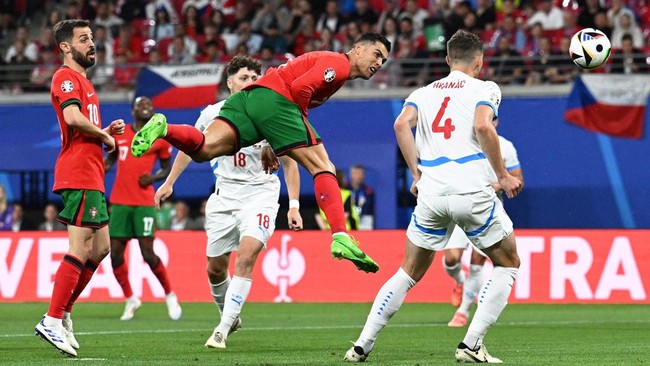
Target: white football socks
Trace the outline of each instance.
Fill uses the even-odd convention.
[[[474,302],[483,282],[483,265],[478,265],[474,264],[470,266],[468,276],[464,283],[463,296],[461,304],[457,310],[459,312],[467,316],[469,315],[470,308]]]
[[[462,342],[472,349],[475,349],[482,344],[482,340],[490,327],[494,324],[505,307],[518,271],[518,268],[513,268],[495,267],[488,280],[479,294],[478,306],[467,332]]]
[[[405,299],[406,293],[417,283],[400,267],[398,271],[382,286],[377,295],[360,336],[354,345],[362,347],[366,354],[370,352],[378,335],[401,305]]]
[[[226,293],[231,281],[230,275],[222,282],[217,284],[210,283],[211,293],[213,297],[214,301],[218,307],[220,315],[223,313],[224,304],[224,300],[226,295]]]
[[[225,338],[226,338],[231,327],[239,315],[249,293],[252,285],[252,280],[250,279],[237,276],[233,276],[233,277],[226,293],[225,302],[220,324],[218,325],[216,330],[222,333]]]
[[[455,280],[456,284],[463,284],[465,281],[461,268],[461,263],[460,261],[454,265],[449,267],[445,261],[443,261],[443,265],[448,275],[451,277]]]

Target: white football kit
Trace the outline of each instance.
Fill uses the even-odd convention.
[[[510,141],[501,136],[499,136],[500,149],[505,166],[508,171],[520,168],[520,164],[516,149]],[[453,230],[445,249],[452,249],[459,248],[466,249],[469,245],[469,240],[462,230],[456,225]],[[499,180],[493,170],[490,170],[491,182],[496,182]],[[499,199],[503,202],[503,192],[499,192],[497,195]]]
[[[261,159],[262,143],[240,149],[232,156],[223,156],[212,159],[210,165],[217,179],[214,192],[210,196],[206,205],[206,222],[205,227],[208,238],[206,253],[208,257],[216,257],[236,250],[242,237],[249,236],[261,241],[265,245],[275,230],[275,222],[279,206],[278,202],[280,189],[280,182],[277,174],[268,174],[263,171]],[[202,111],[195,125],[201,131],[205,130],[219,112],[225,101],[207,107]]]
[[[418,200],[407,231],[407,236],[414,245],[430,250],[443,250],[454,227],[457,223],[476,247],[482,249],[492,246],[513,232],[512,223],[492,187],[491,167],[479,144],[474,128],[475,109],[480,105],[490,106],[497,118],[501,95],[499,87],[494,83],[473,78],[459,71],[452,71],[448,76],[416,90],[406,99],[405,104],[415,107],[418,112],[415,141],[418,158],[418,167],[422,174],[418,184]]]

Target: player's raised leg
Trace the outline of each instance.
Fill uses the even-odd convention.
[[[156,113],[136,134],[131,145],[131,151],[133,155],[137,157],[141,156],[149,150],[157,139],[161,138],[166,140],[172,145],[185,153],[195,161],[200,162],[204,162],[216,157],[232,153],[242,146],[237,146],[237,136],[231,126],[218,118],[202,132],[194,126],[184,125],[168,124],[165,116],[160,113]]]
[[[331,246],[331,253],[335,258],[351,260],[357,268],[366,272],[376,272],[379,268],[376,262],[359,249],[356,241],[350,237],[347,231],[345,220],[345,215],[339,186],[334,171],[334,166],[329,159],[327,152],[322,144],[318,144],[288,151],[287,154],[308,170],[314,178],[314,187],[317,204],[325,214],[330,225],[333,238]]]

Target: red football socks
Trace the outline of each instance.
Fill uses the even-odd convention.
[[[52,295],[47,315],[54,318],[62,319],[67,305],[78,283],[82,271],[83,265],[79,259],[69,254],[66,254],[63,259],[55,275]]]
[[[67,305],[65,309],[66,312],[71,312],[74,304],[89,282],[99,265],[99,263],[93,260],[88,259],[85,264],[82,270],[77,284]]]
[[[190,125],[180,125],[168,124],[167,135],[163,138],[172,145],[190,156],[202,149],[205,142],[205,136],[201,131]]]
[[[133,295],[129,280],[128,267],[124,261],[120,266],[113,268],[113,272],[116,279],[118,283],[121,287],[124,295],[127,299],[132,297]]]
[[[314,177],[314,186],[317,204],[324,213],[329,223],[332,233],[347,232],[345,215],[342,200],[340,189],[335,175],[328,171],[317,173]]]
[[[166,269],[159,257],[158,262],[155,267],[151,267],[152,271],[157,278],[161,284],[166,294],[172,293],[171,284],[167,275]]]

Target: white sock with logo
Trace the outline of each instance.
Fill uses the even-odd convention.
[[[225,300],[223,312],[220,323],[217,327],[217,331],[222,333],[225,339],[227,338],[228,332],[239,315],[252,286],[252,280],[250,279],[237,276],[233,276],[230,285],[227,290]]]
[[[382,286],[377,295],[360,336],[354,345],[362,347],[366,354],[370,352],[378,335],[399,308],[403,302],[407,293],[416,283],[400,266],[398,271]]]
[[[482,344],[482,340],[490,327],[494,324],[505,307],[518,271],[518,268],[513,268],[495,267],[488,280],[479,294],[478,306],[467,332],[463,341],[469,348],[476,349]]]
[[[218,307],[219,312],[220,316],[223,312],[224,306],[224,300],[231,281],[230,274],[226,279],[220,283],[216,284],[210,283],[211,293],[213,297],[214,301]]]

